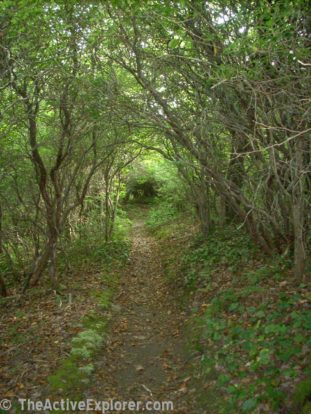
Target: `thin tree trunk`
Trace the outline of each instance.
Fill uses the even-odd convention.
[[[1,275],[0,276],[0,296],[5,297],[7,296],[7,291],[5,283]]]
[[[30,284],[31,281],[34,286],[38,281],[42,273],[46,268],[48,263],[50,253],[47,246],[46,246],[42,253],[38,257],[33,265],[33,269],[28,273],[23,289],[23,293],[29,288]]]
[[[298,278],[303,278],[306,265],[306,249],[304,237],[304,227],[305,223],[304,210],[304,183],[303,162],[304,156],[303,152],[304,146],[304,139],[299,137],[295,143],[295,148],[293,172],[293,187],[292,194],[293,200],[292,207],[294,234],[294,275]]]
[[[111,222],[109,232],[109,240],[111,239],[113,234],[115,222],[117,211],[119,201],[120,189],[120,184],[116,190],[116,194],[115,196],[114,205],[112,206],[111,217]]]
[[[50,256],[48,270],[49,268],[49,275],[52,289],[55,290],[57,290],[58,284],[57,276],[56,261],[56,249],[57,245],[56,242],[52,244],[51,249],[51,254]]]
[[[3,217],[2,208],[0,204],[0,255],[4,254],[3,253],[3,242],[2,225],[2,219]],[[0,296],[5,297],[7,296],[7,291],[5,283],[2,276],[0,274]]]
[[[110,217],[109,198],[109,191],[108,184],[108,180],[109,179],[105,180],[105,241],[107,242],[109,239],[109,234],[110,221]]]
[[[197,193],[196,202],[196,208],[200,223],[201,230],[202,234],[205,238],[209,235],[210,227],[210,207],[208,198],[207,189],[202,189],[202,193]]]
[[[55,266],[55,256],[53,259],[54,250],[56,247],[56,242],[53,237],[53,239],[49,239],[41,255],[37,259],[33,266],[33,270],[29,273],[24,285],[23,292],[24,292],[28,289],[30,285],[35,286],[38,282],[43,273],[47,268],[52,257],[52,263],[54,259],[53,265]]]

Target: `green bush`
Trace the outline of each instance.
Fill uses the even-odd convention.
[[[103,265],[110,267],[112,265],[117,261],[126,261],[129,255],[129,241],[119,238],[106,243],[101,235],[101,237],[94,236],[91,238],[77,238],[67,245],[66,249],[63,249],[58,259],[60,272],[70,269],[77,271],[88,269],[101,269]]]
[[[117,214],[115,219],[114,228],[112,239],[114,241],[119,241],[119,240],[123,241],[127,239],[129,231],[131,227],[132,222],[131,221],[128,217],[126,212],[120,208],[117,210]]]
[[[161,226],[163,226],[177,219],[178,217],[178,210],[172,205],[167,202],[157,202],[150,210],[149,216],[146,222],[147,225],[152,229],[156,229]]]
[[[212,272],[216,271],[219,266],[224,266],[233,272],[237,272],[246,265],[251,258],[256,254],[257,249],[247,235],[242,231],[233,227],[229,227],[222,229],[217,229],[209,235],[207,239],[203,239],[202,236],[197,236],[192,245],[189,251],[182,259],[182,267],[181,272],[183,273],[186,286],[190,289],[194,289],[203,284],[207,284],[210,278]]]

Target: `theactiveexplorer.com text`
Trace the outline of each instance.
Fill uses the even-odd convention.
[[[95,411],[103,413],[111,413],[121,411],[146,412],[159,411],[157,412],[173,411],[174,406],[172,401],[127,401],[109,400],[97,401],[93,399],[87,399],[83,401],[74,401],[67,399],[63,399],[55,401],[48,399],[41,401],[35,401],[28,399],[19,398],[18,400],[22,411],[30,411],[34,412],[47,411],[82,411],[90,412]]]

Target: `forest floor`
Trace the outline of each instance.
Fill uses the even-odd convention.
[[[163,409],[156,409],[149,412],[185,414],[204,414],[206,410],[200,410],[197,404],[199,388],[195,387],[191,379],[193,356],[188,346],[187,331],[187,321],[188,317],[181,304],[179,290],[168,281],[163,264],[163,249],[146,227],[145,222],[149,209],[141,207],[135,212],[130,236],[131,242],[131,251],[128,261],[121,269],[113,265],[110,274],[120,280],[109,309],[102,311],[94,301],[94,292],[105,292],[106,286],[100,269],[75,272],[64,277],[63,282],[66,287],[60,298],[42,287],[34,288],[25,296],[14,295],[1,304],[0,329],[1,350],[0,355],[0,395],[15,401],[19,398],[29,398],[33,400],[40,400],[53,395],[49,386],[49,378],[61,369],[62,362],[70,357],[73,340],[86,329],[82,322],[88,315],[95,314],[99,320],[107,316],[109,321],[104,336],[104,341],[91,360],[95,367],[90,382],[85,384],[83,394],[85,399],[91,398],[98,401],[134,401],[163,403]],[[167,411],[164,404],[168,401],[173,403],[174,410]],[[13,404],[12,413],[19,412],[17,403]],[[68,395],[62,390],[57,395],[67,399]],[[114,410],[113,413],[126,413],[134,411],[122,411]],[[142,407],[138,412],[148,411]]]
[[[10,296],[0,302],[0,398],[7,398],[15,402],[11,414],[20,414],[17,398],[36,400],[68,398],[75,401],[87,400],[124,402],[139,401],[142,405],[140,410],[110,410],[105,413],[152,412],[182,414],[210,414],[218,412],[287,413],[302,413],[306,401],[310,405],[309,357],[311,320],[310,307],[310,291],[307,284],[300,284],[290,277],[285,263],[275,263],[275,258],[258,260],[256,248],[243,235],[227,228],[223,233],[212,234],[204,244],[195,236],[199,231],[189,218],[180,217],[167,224],[154,226],[149,208],[135,205],[128,212],[133,224],[129,234],[131,243],[125,240],[93,245],[82,244],[81,250],[73,250],[69,262],[75,265],[62,275],[62,291],[58,294],[46,288],[46,282],[22,295],[10,288]],[[152,411],[142,409],[147,402],[159,404]],[[173,402],[174,411],[165,409],[165,402]],[[236,394],[233,399],[228,399],[233,383]],[[157,220],[162,217],[157,208]]]
[[[111,321],[110,338],[98,354],[96,365],[96,371],[92,386],[87,394],[98,401],[112,398],[118,401],[155,401],[160,402],[173,401],[174,411],[169,411],[177,414],[204,413],[196,405],[196,390],[190,386],[191,370],[191,359],[187,350],[185,330],[187,315],[182,310],[172,286],[166,281],[157,242],[146,230],[143,218],[135,218],[131,234],[132,246],[129,264],[121,277],[119,291],[113,305],[114,315]],[[168,412],[163,409],[155,412]]]

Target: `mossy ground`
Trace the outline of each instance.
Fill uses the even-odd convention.
[[[88,386],[90,378],[94,370],[94,359],[97,353],[104,345],[107,327],[109,319],[107,311],[112,303],[113,296],[117,288],[119,277],[115,272],[112,279],[112,274],[107,273],[101,276],[105,287],[101,290],[92,292],[92,296],[96,307],[92,312],[86,315],[81,322],[82,328],[78,335],[72,338],[70,355],[60,363],[60,365],[56,372],[48,378],[49,386],[49,394],[54,397],[59,395],[63,398],[66,397],[75,400],[81,399],[83,395],[83,390]]]

